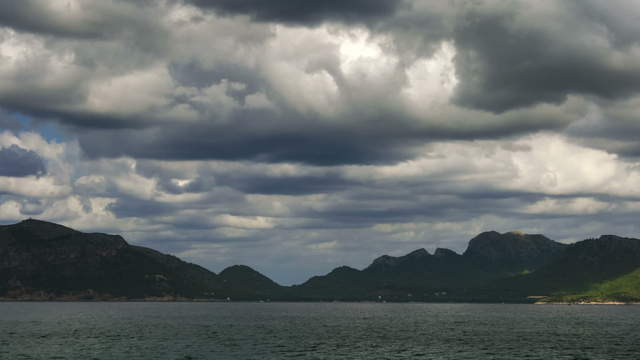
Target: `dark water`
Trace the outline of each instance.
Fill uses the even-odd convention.
[[[640,359],[640,306],[493,305],[473,304],[363,304],[329,303],[325,304],[253,303],[0,303],[0,359],[331,359]]]

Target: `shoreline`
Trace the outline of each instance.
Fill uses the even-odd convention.
[[[640,305],[640,302],[631,302],[609,301],[605,301],[583,302],[565,302],[557,301],[559,302],[552,301],[554,302],[537,302],[533,304],[540,305]]]
[[[25,302],[70,303],[74,302],[85,303],[102,303],[106,302],[113,303],[369,303],[392,304],[405,304],[409,303],[418,304],[477,304],[500,305],[613,305],[617,306],[624,305],[640,305],[640,302],[601,301],[595,302],[564,302],[556,301],[546,302],[542,301],[536,302],[468,302],[429,302],[425,301],[399,302],[388,301],[384,302],[361,300],[363,301],[333,301],[311,300],[304,301],[300,300],[243,300],[221,299],[201,299],[179,298],[153,298],[135,299],[119,298],[93,299],[71,298],[44,299],[40,298],[0,298],[0,303]]]

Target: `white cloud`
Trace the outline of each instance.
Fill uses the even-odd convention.
[[[148,68],[108,78],[102,78],[94,82],[89,89],[86,108],[97,113],[103,113],[121,115],[135,115],[150,112],[155,112],[159,109],[163,109],[167,107],[170,100],[169,96],[175,86],[164,64],[155,64]]]
[[[455,88],[459,81],[456,76],[453,62],[455,55],[455,48],[453,44],[449,42],[442,42],[439,48],[431,58],[424,58],[416,60],[411,66],[406,69],[406,73],[408,78],[408,83],[403,92],[407,99],[408,105],[418,118],[423,117],[433,111],[433,107],[445,105],[449,102]]]
[[[359,179],[372,178],[382,181],[406,181],[415,182],[440,180],[448,182],[450,188],[460,191],[478,189],[484,189],[496,191],[516,191],[555,195],[599,194],[626,197],[640,195],[635,185],[639,179],[638,163],[626,161],[613,154],[574,143],[562,135],[547,133],[542,133],[513,140],[498,141],[448,142],[436,143],[425,147],[423,155],[416,159],[389,166],[371,167],[352,167],[347,170],[350,176]]]
[[[270,219],[265,217],[250,217],[236,216],[228,214],[224,214],[217,216],[213,219],[213,223],[218,226],[245,229],[270,229],[275,228],[274,219]]]
[[[545,198],[545,199],[534,203],[525,207],[524,212],[535,214],[549,214],[572,215],[581,215],[594,214],[611,211],[613,207],[610,203],[591,198],[581,197],[576,198],[562,199]]]

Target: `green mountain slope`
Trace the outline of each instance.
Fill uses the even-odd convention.
[[[522,288],[534,289],[538,292],[551,295],[550,301],[571,301],[585,296],[598,301],[624,301],[624,292],[632,298],[638,294],[634,289],[638,286],[636,273],[640,267],[640,240],[609,235],[604,235],[599,238],[581,241],[569,246],[559,259],[543,267],[536,272],[518,279]]]
[[[548,302],[568,302],[572,303],[589,302],[640,302],[640,268],[630,273],[621,276],[611,280],[608,280],[590,285],[588,289],[584,291],[576,293],[557,292],[547,299]]]

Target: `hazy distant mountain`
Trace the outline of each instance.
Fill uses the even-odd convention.
[[[609,235],[565,245],[539,235],[487,232],[474,236],[463,255],[447,249],[437,249],[432,255],[423,248],[399,257],[385,255],[377,258],[363,270],[342,266],[325,275],[313,277],[301,285],[283,287],[248,266],[236,265],[225,269],[218,275],[201,267],[151,249],[130,245],[120,236],[95,233],[84,233],[56,224],[35,220],[27,220],[17,224],[0,227],[0,297],[31,299],[195,298],[249,300],[458,301],[502,301],[525,302],[532,295],[542,295],[553,301],[640,301],[640,240]]]

